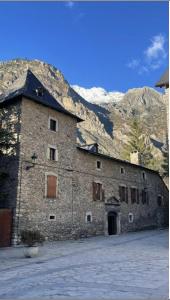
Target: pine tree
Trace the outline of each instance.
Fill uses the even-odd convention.
[[[167,177],[169,176],[169,149],[168,136],[166,136],[166,141],[162,149],[163,155],[163,164],[162,162],[163,175]]]
[[[143,133],[143,129],[139,121],[135,118],[132,122],[130,126],[129,140],[124,149],[124,151],[123,155],[125,159],[130,160],[130,153],[134,152],[138,152],[140,157],[140,162],[143,166],[148,167],[150,167],[154,165],[154,159],[152,153],[152,149],[150,145],[148,136],[147,135]]]

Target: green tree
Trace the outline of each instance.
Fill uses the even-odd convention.
[[[0,124],[0,156],[8,155],[14,154],[15,146],[15,144],[16,140],[15,140],[13,132],[11,130],[11,126],[9,125],[5,127],[2,126],[2,124]]]
[[[15,139],[14,134],[12,130],[12,125],[10,124],[5,124],[3,121],[3,114],[0,114],[0,119],[1,117],[0,124],[0,199],[1,207],[8,195],[7,191],[4,191],[4,185],[6,181],[9,177],[9,173],[6,171],[4,171],[4,162],[6,158],[15,153],[16,140]],[[2,170],[1,164],[3,161],[3,168]]]
[[[166,141],[162,149],[163,155],[163,164],[162,162],[163,175],[168,177],[169,175],[169,149],[168,136],[166,136]]]
[[[152,148],[148,137],[145,133],[144,135],[143,129],[139,121],[136,118],[131,122],[130,127],[130,131],[128,136],[129,140],[127,144],[125,145],[123,153],[123,157],[128,160],[130,160],[130,153],[134,152],[138,152],[139,153],[140,161],[141,164],[146,167],[151,167],[153,168],[155,162],[152,154]]]

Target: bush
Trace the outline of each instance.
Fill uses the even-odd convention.
[[[41,233],[37,230],[24,230],[22,231],[21,232],[21,242],[29,247],[34,246],[37,244],[41,244],[43,243],[45,239],[43,235],[41,235]]]

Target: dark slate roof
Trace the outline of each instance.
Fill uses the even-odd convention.
[[[155,173],[160,176],[160,174],[156,171],[145,167],[141,165],[134,164],[128,161],[115,158],[111,156],[103,154],[88,150],[83,147],[79,146],[77,146],[77,149],[86,153],[89,154],[95,155],[102,158],[107,159],[118,162],[119,163],[128,165],[132,167],[139,168],[143,170],[144,170]]]
[[[8,94],[2,95],[1,94],[0,101],[0,105],[2,105],[6,104],[19,97],[19,96],[23,96],[36,102],[43,105],[51,108],[57,111],[65,114],[77,119],[77,123],[78,122],[84,121],[82,119],[71,113],[64,108],[49,92],[37,78],[29,69],[25,74],[16,80],[10,88]],[[37,90],[42,90],[43,92],[42,96],[41,96],[37,94]]]
[[[169,69],[167,69],[160,79],[156,84],[155,86],[158,87],[169,86]]]

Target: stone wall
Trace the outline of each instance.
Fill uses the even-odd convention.
[[[117,213],[117,221],[118,233],[128,231],[137,230],[164,225],[164,220],[165,204],[159,207],[157,203],[157,197],[159,194],[164,196],[163,203],[167,203],[167,191],[165,186],[160,178],[156,173],[149,171],[145,171],[146,180],[143,179],[143,169],[132,165],[119,162],[115,160],[111,160],[91,154],[76,148],[76,119],[58,112],[27,99],[23,99],[21,105],[14,107],[19,117],[17,123],[18,148],[17,165],[11,163],[10,170],[14,170],[16,177],[16,181],[11,182],[11,200],[14,210],[13,235],[14,241],[22,229],[39,229],[48,240],[59,239],[76,238],[93,235],[104,234],[108,234],[108,215],[109,211],[113,211]],[[141,193],[140,195],[140,204],[131,204],[130,195],[130,186],[138,187],[140,191],[144,188],[147,188],[149,192],[149,205],[141,203]],[[56,199],[48,199],[46,196],[46,178],[47,174],[53,174],[57,176],[58,180],[58,193]],[[102,183],[104,191],[104,198],[100,201],[93,201],[93,194],[92,185],[94,181]],[[128,204],[124,203],[114,203],[115,199],[119,200],[119,184],[128,186],[128,196],[129,200]],[[48,145],[56,146],[58,153],[58,161],[50,161],[47,157],[47,151]],[[49,116],[58,120],[58,131],[54,132],[48,129]],[[31,158],[34,152],[38,158],[33,166]],[[129,224],[128,213],[132,213],[134,217],[134,221]],[[101,170],[96,169],[96,161],[101,160]],[[91,222],[87,221],[87,215],[91,215]],[[123,175],[120,171],[121,166],[125,170]],[[55,219],[50,219],[50,215],[54,215]]]
[[[76,119],[58,112],[29,100],[23,98],[22,105],[22,113],[21,120],[22,124],[21,129],[21,143],[20,145],[22,169],[21,187],[20,191],[19,206],[18,214],[20,215],[18,227],[20,232],[23,229],[39,229],[47,238],[51,239],[66,238],[71,236],[73,215],[72,200],[72,172],[76,151]],[[48,199],[45,194],[46,176],[48,174],[53,174],[57,176],[58,180],[58,194],[56,199]],[[47,153],[48,145],[56,146],[58,153],[58,161],[50,161],[47,157]],[[48,129],[49,116],[58,120],[58,131],[54,132]],[[32,166],[31,159],[32,154],[36,152],[37,159],[34,167],[31,167],[28,171],[27,166]],[[54,214],[56,218],[55,220],[49,220],[49,216]]]
[[[76,160],[78,172],[75,172],[75,177],[77,181],[77,191],[76,189],[74,199],[79,208],[79,214],[77,214],[77,218],[79,218],[79,227],[91,233],[95,232],[99,235],[103,230],[107,235],[107,213],[112,210],[119,213],[121,226],[120,230],[121,232],[137,230],[148,228],[160,227],[165,225],[165,213],[167,209],[168,195],[168,191],[163,182],[157,173],[145,170],[136,166],[103,158],[96,155],[87,153],[81,150],[78,150],[77,155],[77,160]],[[119,199],[119,185],[125,185],[128,189],[128,203],[122,202],[119,209],[113,204],[109,203],[112,198]],[[103,186],[105,194],[105,198],[104,201],[93,201],[92,185],[92,181],[101,182]],[[139,204],[135,203],[131,203],[130,187],[137,187],[139,190]],[[149,204],[142,204],[141,193],[143,188],[147,188],[149,195]],[[91,211],[93,221],[90,228],[84,223],[84,218],[87,211]],[[163,197],[162,207],[158,206],[157,197],[160,193]],[[101,160],[101,170],[96,170],[96,161]],[[130,224],[128,217],[129,213],[132,213],[134,217],[134,221]],[[125,173],[121,175],[120,168],[123,167]],[[145,172],[145,181],[143,178],[143,172]]]

